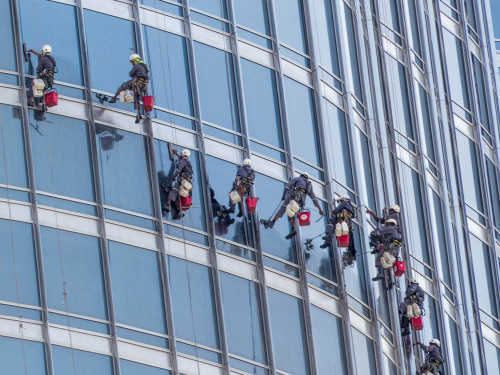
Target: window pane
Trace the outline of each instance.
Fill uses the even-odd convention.
[[[446,313],[445,325],[446,323],[449,327],[450,336],[447,341],[448,347],[453,357],[448,359],[448,365],[450,369],[450,374],[462,374],[463,372],[462,361],[461,356],[460,345],[456,345],[458,344],[460,339],[457,325]],[[496,374],[500,375],[500,372]]]
[[[492,267],[490,255],[490,248],[485,244],[473,236],[470,236],[470,241],[473,264],[474,276],[476,283],[476,290],[479,307],[483,310],[496,317],[498,316],[498,313],[496,305],[495,288],[495,274],[492,270]]]
[[[369,304],[366,284],[365,273],[364,258],[362,255],[357,257],[353,268],[344,273],[345,283],[350,293],[358,298],[367,304]],[[353,224],[354,228],[353,237],[355,245],[355,249],[358,249],[357,254],[360,255],[362,247],[360,238],[361,232],[360,228],[355,224]]]
[[[267,0],[233,0],[233,5],[235,13],[236,21],[239,24],[264,34],[269,35],[269,27],[267,3]]]
[[[16,58],[14,42],[13,27],[12,22],[10,2],[8,1],[2,1],[0,4],[0,35],[3,35],[2,39],[3,47],[7,53],[0,54],[0,69],[15,71],[17,70]]]
[[[484,348],[485,358],[487,358],[486,362],[487,372],[488,375],[500,375],[500,350],[485,339],[483,341]]]
[[[148,167],[146,159],[145,141],[141,135],[120,130],[102,125],[96,124],[96,134],[98,147],[101,181],[101,187],[103,192],[104,204],[148,215],[152,213],[148,172]]]
[[[291,374],[308,374],[310,373],[303,315],[301,300],[275,290],[268,287],[268,294],[269,311],[271,322],[272,336],[276,367]]]
[[[460,171],[462,179],[464,197],[466,202],[467,203],[479,211],[484,212],[481,187],[480,174],[480,168],[478,162],[476,147],[476,144],[463,134],[457,131],[456,133],[457,149],[461,151],[459,153]]]
[[[0,183],[5,184],[23,187],[27,187],[26,161],[24,151],[24,140],[21,119],[21,108],[5,105],[0,105]]]
[[[487,171],[488,185],[490,192],[490,198],[493,214],[494,223],[496,228],[500,231],[500,203],[498,197],[500,197],[500,189],[498,184],[497,175],[497,170],[492,162],[487,158],[485,158],[486,162]]]
[[[356,35],[352,17],[352,12],[350,8],[347,4],[344,4],[344,8],[348,41],[349,54],[351,67],[352,80],[354,88],[354,92],[356,96],[359,100],[363,100],[362,90],[361,83],[361,74],[358,63],[359,59],[357,50]]]
[[[167,375],[172,373],[167,370],[162,369],[133,362],[121,359],[120,362],[120,371],[122,375]]]
[[[370,151],[371,149],[370,144],[367,137],[359,130],[359,128],[355,127],[356,142],[352,145],[356,145],[358,154],[360,158],[364,173],[359,173],[360,183],[364,186],[365,194],[366,194],[362,201],[366,203],[370,209],[376,211],[376,202],[374,184],[371,163],[371,155]]]
[[[34,117],[34,111],[30,111],[30,132],[35,171],[35,178],[38,190],[94,202],[94,196],[87,123],[83,121],[67,117],[48,114],[46,121],[36,121]]]
[[[189,3],[191,7],[195,8],[222,18],[227,18],[227,12],[226,5],[224,0],[191,0]]]
[[[45,227],[41,227],[41,233],[47,297],[49,308],[102,319],[107,319],[99,242],[97,238],[60,230]]]
[[[474,75],[476,93],[478,100],[479,118],[480,122],[487,130],[491,131],[490,121],[489,116],[488,99],[487,89],[485,85],[483,73],[483,67],[479,60],[474,57],[472,57],[473,62],[472,67],[472,71]]]
[[[307,50],[305,32],[305,28],[303,15],[302,2],[301,0],[274,0],[274,10],[280,41],[290,46],[299,51],[307,54]]]
[[[32,48],[36,51],[40,51],[43,44],[50,44],[53,52],[52,54],[56,60],[58,71],[54,79],[78,85],[83,85],[81,57],[79,47],[78,27],[75,7],[48,0],[25,0],[19,2],[21,29],[21,36],[23,43],[27,43],[28,49]],[[31,54],[30,62],[24,64],[27,74],[36,75],[36,71],[38,60],[34,54]]]
[[[52,356],[54,368],[54,375],[66,375],[74,373],[80,375],[112,375],[113,373],[111,361],[111,358],[107,356],[69,348],[52,345]]]
[[[219,348],[219,344],[214,297],[212,275],[210,268],[194,263],[185,261],[174,257],[169,256],[168,260],[170,285],[176,336],[185,340],[215,348]]]
[[[122,82],[129,79],[128,73],[132,67],[129,61],[129,57],[136,49],[134,33],[134,26],[133,22],[119,18],[88,10],[84,10],[87,44],[92,84],[93,88],[113,94]],[[102,36],[119,35],[119,38],[111,38]]]
[[[2,246],[0,246],[0,286],[0,300],[12,302],[17,302],[28,305],[39,306],[39,302],[37,272],[32,227],[30,224],[0,219],[0,237],[2,240]]]
[[[111,280],[114,302],[116,319],[118,323],[129,325],[164,334],[166,333],[166,328],[161,279],[159,269],[157,253],[155,252],[111,241],[108,241],[111,273]]]
[[[3,337],[0,336],[0,361],[3,373],[11,375],[17,374],[42,375],[46,375],[45,364],[45,357],[43,344],[36,342],[11,338]]]
[[[184,37],[165,32],[151,27],[143,26],[146,53],[145,57],[151,73],[150,85],[154,96],[156,105],[178,112],[190,115],[193,115],[193,108],[191,92],[191,85],[188,67],[186,41]],[[171,122],[175,123],[175,119],[172,119]]]
[[[426,90],[418,84],[419,94],[419,100],[416,102],[419,103],[424,127],[424,133],[427,152],[427,156],[436,164],[436,157],[435,152],[434,139],[432,131],[432,127],[430,115],[430,109],[428,103],[428,99]]]
[[[352,335],[353,345],[356,349],[354,352],[355,361],[358,375],[373,374],[373,375],[377,374],[377,368],[375,359],[375,355],[372,340],[371,340],[356,329],[352,328]]]

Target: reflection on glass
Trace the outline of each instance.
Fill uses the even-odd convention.
[[[352,11],[348,5],[344,3],[344,7],[346,26],[348,39],[349,59],[351,66],[351,77],[354,87],[354,92],[358,100],[363,100],[363,97],[361,83],[361,74],[358,63],[360,61],[358,56],[356,38],[356,33],[354,28]]]
[[[489,375],[500,375],[500,350],[495,346],[485,339],[483,339],[483,342],[486,361],[487,373]]]
[[[4,53],[0,54],[0,69],[3,69],[13,71],[17,71],[16,54],[12,52],[15,52],[13,29],[10,2],[8,1],[2,1],[0,4],[0,35],[2,35],[2,48],[4,48],[4,51],[8,51],[11,53]]]
[[[167,370],[138,363],[121,359],[120,360],[120,371],[122,375],[168,375],[172,373]]]
[[[221,18],[227,18],[227,9],[225,0],[190,0],[189,5],[193,8],[209,13]]]
[[[357,374],[364,374],[377,375],[377,370],[374,349],[372,340],[367,337],[357,330],[353,328],[351,328],[352,334],[353,345],[356,349],[354,352]]]
[[[69,374],[88,375],[110,375],[113,373],[112,369],[111,358],[107,356],[80,350],[53,345],[52,348],[52,356],[54,368],[54,375],[65,375]]]
[[[246,27],[257,31],[265,35],[269,35],[269,26],[268,15],[267,0],[233,0],[233,4],[236,20],[237,23]]]
[[[274,10],[280,41],[292,47],[300,52],[307,54],[306,34],[302,4],[302,0],[274,0]]]
[[[30,375],[46,375],[45,364],[45,351],[42,343],[25,340],[21,340],[17,339],[0,336],[0,360],[2,371],[6,374],[24,374],[28,373]]]

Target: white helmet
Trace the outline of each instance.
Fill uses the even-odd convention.
[[[400,213],[400,209],[399,205],[393,204],[395,205],[390,206],[389,208],[390,210],[394,210],[396,213]]]
[[[341,195],[339,199],[340,200],[349,200],[350,202],[350,198],[349,195],[345,194],[343,195]]]
[[[190,156],[190,151],[187,149],[183,149],[181,152],[181,156],[189,158]]]
[[[435,346],[440,347],[440,341],[437,339],[432,339],[430,342],[430,344],[437,345]]]
[[[249,159],[244,159],[242,163],[243,166],[250,166],[252,165],[252,161]]]
[[[386,224],[391,223],[395,225],[397,225],[397,221],[394,219],[389,219],[385,221]]]
[[[307,179],[311,178],[310,177],[309,173],[307,172],[303,172],[299,174],[301,175],[299,176],[305,177]]]
[[[419,284],[419,280],[415,277],[411,279],[411,283],[414,283]]]
[[[140,56],[139,55],[134,53],[134,54],[131,55],[129,59],[131,61],[138,59],[140,59]]]
[[[52,49],[50,45],[44,45],[42,48],[42,54],[50,54],[52,51]]]

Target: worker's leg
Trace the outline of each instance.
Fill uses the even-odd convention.
[[[356,255],[356,251],[354,241],[353,231],[351,230],[349,233],[349,245],[348,250],[352,255],[354,258]]]
[[[110,103],[116,103],[117,99],[120,94],[121,91],[125,91],[126,90],[131,89],[133,81],[131,80],[124,82],[117,90],[114,96],[113,96],[109,102]]]
[[[294,237],[297,233],[295,229],[295,215],[294,217],[290,217],[289,220],[291,228],[290,232],[289,233],[286,237],[286,239],[290,239]]]
[[[273,219],[272,220],[268,220],[262,219],[260,221],[265,227],[266,228],[273,228],[274,225],[277,220],[281,217],[282,217],[286,210],[286,208],[289,203],[291,199],[290,197],[287,197],[283,203]]]
[[[336,218],[330,218],[327,223],[326,227],[325,234],[326,235],[321,238],[325,241],[320,247],[321,248],[325,248],[331,245],[333,240]]]
[[[167,202],[165,209],[168,213],[170,210],[170,208],[172,201],[177,204],[178,199],[179,195],[180,182],[176,180],[171,189],[169,192]],[[180,207],[180,203],[179,201],[179,205]]]
[[[376,276],[371,280],[376,281],[383,279],[384,277],[383,270],[382,266],[381,259],[384,253],[384,251],[383,250],[379,250],[375,262],[375,266],[377,267],[378,271],[377,276]]]

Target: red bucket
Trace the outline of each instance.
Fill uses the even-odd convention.
[[[405,271],[405,262],[401,261],[395,261],[392,268],[395,276],[399,277],[403,275]]]
[[[337,247],[342,248],[350,247],[349,246],[349,234],[344,234],[346,235],[342,235],[338,237],[337,238]]]
[[[423,329],[423,321],[421,316],[417,316],[419,317],[414,317],[410,319],[413,332],[414,331],[419,331]]]
[[[254,197],[247,197],[246,200],[247,212],[249,213],[253,213],[256,211],[257,203],[259,199],[260,198]]]
[[[187,211],[192,205],[192,197],[188,195],[189,196],[183,197],[181,195],[180,199],[180,203],[182,211]]]
[[[299,221],[299,225],[302,226],[306,226],[310,225],[310,212],[308,211],[303,211],[298,214]]]
[[[142,97],[144,109],[146,112],[150,112],[153,110],[154,104],[154,100],[153,96],[144,96]]]
[[[45,93],[45,105],[48,107],[52,107],[57,105],[58,103],[58,96],[57,92],[53,91],[52,91]]]

